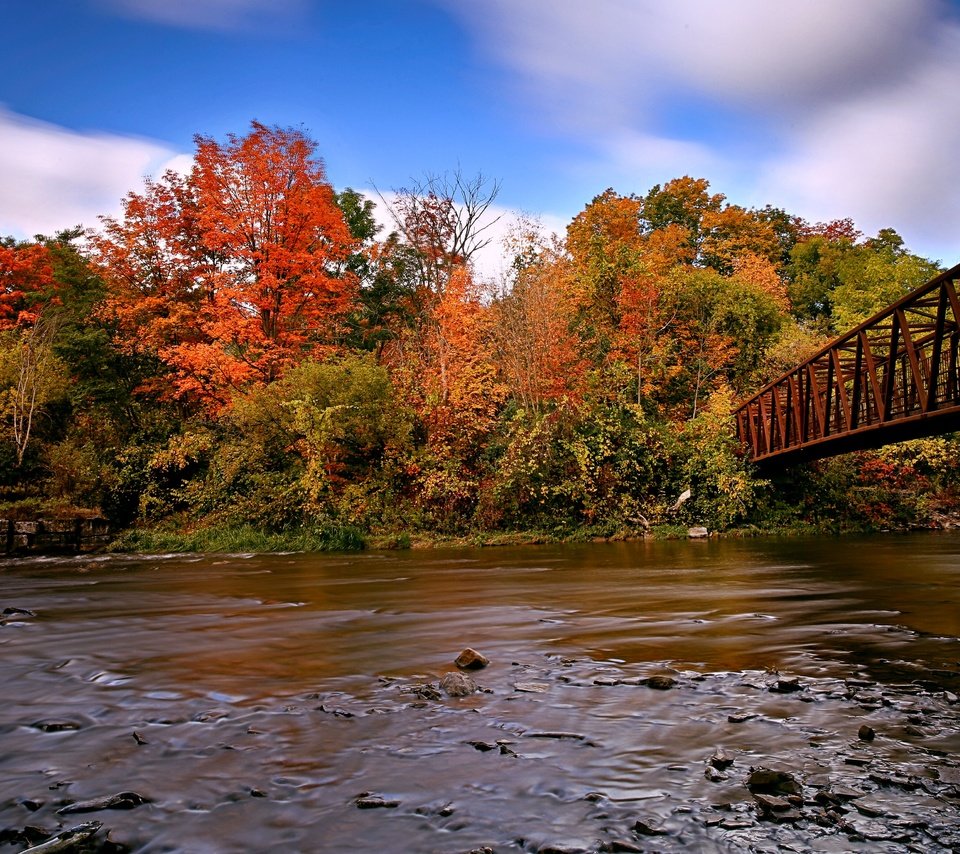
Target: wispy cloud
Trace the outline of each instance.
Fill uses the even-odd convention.
[[[307,10],[307,0],[98,0],[101,6],[130,17],[167,25],[192,29],[230,31],[259,29],[266,26],[272,29],[286,29]]]
[[[890,226],[909,232],[910,243],[923,252],[960,252],[960,198],[954,190],[960,183],[960,102],[956,95],[960,81],[960,27],[944,28],[939,42],[896,84],[867,93],[822,110],[807,120],[779,154],[772,157],[760,177],[760,188],[819,218],[852,215],[867,232]],[[951,265],[960,258],[943,257]]]
[[[144,176],[157,174],[167,168],[188,169],[189,159],[155,141],[100,133],[81,133],[24,117],[0,108],[0,220],[0,233],[26,238],[38,233],[48,234],[73,225],[97,226],[97,215],[117,213],[126,192],[141,188]]]
[[[898,226],[915,245],[929,247],[949,241],[960,253],[960,207],[945,189],[960,184],[960,98],[960,26],[948,5],[937,0],[816,0],[788,4],[757,0],[677,0],[671,3],[611,0],[586,5],[576,0],[476,0],[469,4],[437,0],[465,20],[484,48],[516,73],[518,97],[559,135],[570,136],[594,151],[593,174],[604,164],[613,181],[631,175],[638,183],[617,189],[643,192],[654,181],[685,172],[700,173],[735,200],[780,204],[808,217],[852,215],[867,228]],[[702,139],[703,126],[691,103],[727,117],[722,130]],[[744,162],[743,153],[755,139],[764,139],[767,149]]]

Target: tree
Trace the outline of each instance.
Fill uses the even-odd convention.
[[[672,396],[674,405],[683,408],[690,406],[692,419],[698,415],[701,402],[713,386],[744,385],[762,355],[768,340],[778,329],[781,317],[776,299],[762,287],[748,280],[722,276],[716,270],[677,270],[671,281],[677,303],[677,317],[674,327],[674,350],[672,357],[677,367]]]
[[[526,412],[540,413],[547,402],[579,395],[584,363],[571,333],[576,307],[573,296],[572,267],[560,244],[545,242],[536,223],[521,223],[509,242],[514,260],[512,282],[491,306],[490,332],[499,370],[513,397]]]
[[[832,316],[835,332],[841,333],[860,324],[891,303],[928,281],[940,272],[938,265],[905,250],[901,237],[892,229],[883,229],[878,236],[844,254],[837,267],[837,283],[831,294],[833,306]]]
[[[601,365],[616,345],[617,332],[621,321],[621,293],[625,280],[643,277],[647,271],[643,258],[643,240],[640,230],[641,200],[634,195],[622,196],[610,188],[594,198],[567,226],[566,247],[571,257],[575,292],[578,305],[577,333],[596,365]]]
[[[56,285],[53,274],[53,262],[48,247],[41,242],[31,243],[19,243],[11,239],[0,242],[0,330],[32,325],[43,305],[55,297]]]
[[[693,260],[699,258],[704,237],[703,221],[706,214],[719,212],[722,208],[725,196],[721,194],[709,194],[709,182],[705,179],[694,179],[688,175],[672,180],[663,185],[656,184],[643,199],[643,222],[645,232],[649,233],[674,225],[684,229],[684,245]]]
[[[34,428],[36,418],[46,404],[65,395],[67,386],[65,365],[54,355],[53,342],[57,332],[57,323],[55,317],[39,315],[31,325],[18,331],[8,332],[6,342],[0,340],[0,411],[9,421],[10,433],[15,445],[17,467],[22,465]]]
[[[337,343],[346,313],[353,307],[357,277],[347,266],[358,241],[351,234],[312,141],[300,130],[273,128],[255,122],[247,136],[229,135],[226,144],[198,135],[194,167],[186,178],[169,172],[156,182],[147,182],[144,194],[128,194],[122,220],[104,219],[104,233],[94,240],[112,293],[108,308],[133,348],[150,347],[171,370],[176,395],[195,396],[215,407],[224,405],[233,394],[251,384],[271,382],[300,359],[326,351]]]
[[[781,240],[771,223],[761,218],[754,212],[735,205],[727,205],[718,210],[706,210],[701,221],[701,260],[703,264],[727,274],[733,271],[740,260],[747,254],[764,259],[774,266],[779,263],[782,250]]]
[[[489,179],[480,173],[469,179],[458,169],[450,173],[430,175],[406,188],[395,191],[392,203],[380,195],[405,242],[416,251],[420,288],[437,298],[442,295],[455,269],[461,266],[469,266],[475,254],[492,241],[491,230],[500,217],[491,215],[491,208],[499,193],[501,182]]]

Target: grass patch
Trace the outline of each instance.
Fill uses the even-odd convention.
[[[366,548],[365,536],[359,529],[348,525],[327,525],[321,527],[301,528],[283,532],[268,532],[251,526],[207,527],[184,531],[144,529],[129,529],[110,545],[110,551],[145,553],[195,552],[208,553],[272,552],[355,551]]]
[[[658,540],[681,539],[688,539],[688,526],[669,524],[653,525],[651,529],[651,534],[653,538]]]

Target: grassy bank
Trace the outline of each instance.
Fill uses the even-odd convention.
[[[131,553],[161,553],[184,552],[225,553],[253,552],[258,553],[295,551],[299,552],[356,551],[366,547],[365,537],[359,529],[348,526],[331,526],[304,528],[283,532],[267,532],[250,526],[228,527],[204,527],[186,531],[140,528],[130,529],[122,533],[109,547],[109,551]]]
[[[685,525],[655,525],[648,530],[622,529],[612,532],[592,527],[560,530],[476,531],[455,534],[420,531],[380,533],[370,534],[349,525],[329,525],[278,532],[267,532],[251,526],[209,526],[186,530],[135,528],[122,532],[107,549],[112,552],[153,554],[181,552],[212,553],[346,552],[368,549],[379,550],[490,547],[599,542],[621,542],[647,539],[658,540],[687,540],[688,530]],[[763,526],[747,525],[720,531],[710,530],[710,536],[729,538],[796,537],[816,535],[832,536],[871,533],[893,530],[914,530],[948,526],[923,523],[911,525],[890,526],[827,524],[821,522]]]

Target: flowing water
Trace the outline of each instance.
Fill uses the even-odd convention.
[[[951,851],[960,841],[960,535],[944,533],[865,538],[651,542],[325,555],[110,556],[0,561],[0,787],[0,854],[89,819],[102,821],[97,850],[213,852],[722,851]],[[744,782],[757,766],[787,770],[797,782],[794,804],[764,811]],[[490,666],[470,674],[482,690],[461,698],[437,690],[440,678],[467,645],[489,656]],[[60,814],[65,804],[135,791],[148,801],[132,809]],[[646,681],[652,675],[672,676],[657,689]],[[734,762],[709,761],[719,747]],[[857,736],[864,724],[877,734],[871,741]]]

